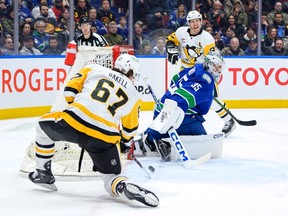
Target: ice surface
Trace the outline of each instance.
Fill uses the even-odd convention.
[[[146,166],[152,165],[156,170],[150,180],[134,161],[129,161],[124,171],[131,181],[155,192],[160,197],[160,205],[156,208],[146,207],[134,201],[125,201],[118,198],[111,198],[106,192],[100,179],[71,181],[63,180],[55,181],[59,191],[52,192],[38,187],[19,175],[19,169],[26,148],[35,135],[35,123],[38,118],[29,118],[6,120],[0,121],[0,150],[1,154],[0,161],[0,214],[4,216],[84,216],[129,215],[142,216],[153,215],[162,216],[183,214],[197,216],[288,216],[288,206],[288,109],[232,109],[233,114],[242,120],[256,119],[258,124],[253,127],[237,126],[236,130],[224,141],[223,154],[221,158],[211,160],[201,166],[195,167],[189,170],[182,167],[181,162],[161,162],[159,158],[138,158],[142,164]],[[205,127],[209,133],[219,132],[224,123],[211,111],[206,117]],[[140,130],[144,130],[152,120],[152,112],[142,112]]]

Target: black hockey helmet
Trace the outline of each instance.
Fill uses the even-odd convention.
[[[82,16],[79,21],[79,23],[80,25],[86,23],[90,23],[90,21],[88,17],[84,16]]]

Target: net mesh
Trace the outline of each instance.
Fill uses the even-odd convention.
[[[65,100],[63,95],[63,91],[64,87],[67,82],[71,78],[82,68],[87,65],[92,64],[98,64],[108,68],[112,68],[117,57],[121,54],[125,53],[134,54],[133,46],[124,46],[102,47],[93,47],[83,46],[78,49],[75,61],[69,72],[62,89],[59,94],[54,103],[50,111],[60,111],[66,108],[67,104]],[[77,144],[62,141],[55,143],[55,151],[54,156],[52,160],[52,171],[55,176],[94,176],[100,175],[92,171],[93,163],[89,156],[87,152],[84,152],[83,159],[81,165],[81,172],[78,172],[79,161],[81,149]],[[35,141],[32,141],[28,147],[27,147],[25,155],[21,165],[20,171],[24,173],[28,173],[35,170]]]

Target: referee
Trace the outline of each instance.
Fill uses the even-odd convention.
[[[91,24],[88,18],[89,17],[82,17],[79,22],[79,27],[82,33],[77,37],[76,42],[78,47],[81,46],[88,46],[101,47],[108,46],[108,43],[104,37],[96,33],[93,33],[91,30]]]

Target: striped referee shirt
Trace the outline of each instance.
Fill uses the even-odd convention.
[[[108,43],[104,37],[103,36],[96,33],[91,33],[90,37],[87,39],[85,39],[83,34],[79,35],[76,41],[78,47],[81,46],[103,47],[108,45]]]

